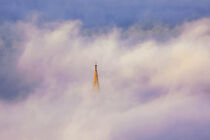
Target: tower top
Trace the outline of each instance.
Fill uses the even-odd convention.
[[[96,72],[97,70],[97,66],[98,66],[96,62],[95,65],[94,64],[95,67]]]
[[[98,77],[97,66],[98,66],[96,62],[94,66],[95,66],[94,74],[93,83],[93,90],[98,92],[99,90],[99,82]]]

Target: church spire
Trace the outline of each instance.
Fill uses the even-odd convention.
[[[97,69],[97,66],[99,65],[95,64],[95,68],[93,82],[93,90],[95,91],[99,91],[100,87],[99,86],[98,74]]]

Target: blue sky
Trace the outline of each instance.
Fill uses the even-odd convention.
[[[41,14],[43,19],[49,21],[71,19],[78,19],[82,21],[85,27],[91,27],[112,25],[116,25],[122,27],[126,27],[133,24],[138,23],[145,25],[152,25],[156,23],[165,24],[172,26],[182,23],[185,21],[193,20],[204,17],[208,17],[210,14],[210,0],[178,0],[174,1],[168,0],[84,0],[22,0],[0,0],[0,22],[11,21],[15,21],[23,19],[28,16],[34,13],[38,13]]]

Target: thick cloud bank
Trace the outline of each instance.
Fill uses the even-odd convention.
[[[184,24],[173,29],[168,29],[164,27],[154,27],[154,29],[145,31],[137,27],[132,27],[127,30],[116,28],[109,29],[105,32],[101,30],[89,30],[81,29],[81,23],[78,21],[71,21],[48,23],[40,25],[32,22],[21,22],[10,24],[9,23],[2,25],[1,29],[0,47],[1,51],[0,62],[2,69],[0,71],[1,94],[0,109],[1,114],[0,119],[0,139],[9,140],[13,139],[18,140],[98,140],[162,140],[166,139],[175,140],[206,140],[210,139],[210,36],[210,19],[202,19],[197,21]],[[99,65],[99,77],[101,89],[99,93],[92,93],[91,89],[92,85],[93,71],[95,60]]]

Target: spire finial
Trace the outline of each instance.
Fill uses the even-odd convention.
[[[97,66],[98,66],[96,62],[95,64],[95,71],[97,71]]]

